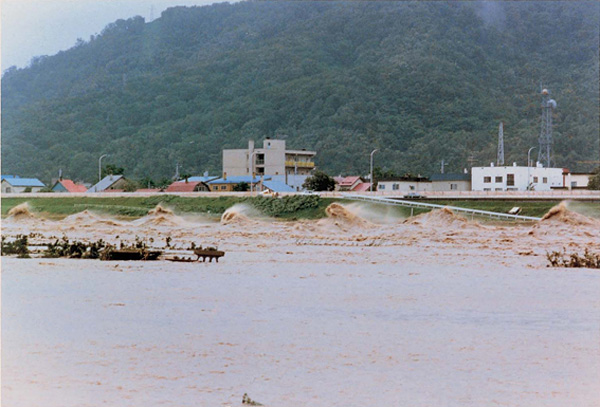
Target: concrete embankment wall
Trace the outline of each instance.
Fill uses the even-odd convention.
[[[562,190],[558,191],[431,191],[421,194],[424,198],[431,199],[502,199],[519,200],[523,199],[546,200],[600,200],[600,191],[582,190]],[[154,193],[120,192],[103,192],[99,193],[34,193],[2,194],[3,198],[52,198],[85,197],[89,198],[130,197],[148,197],[166,195],[174,195],[184,197],[201,197],[212,198],[221,196],[240,197],[247,197],[261,195],[254,192],[181,192],[174,193],[158,192]],[[407,192],[392,191],[388,192],[377,191],[356,193],[357,195],[393,197],[402,198]],[[334,192],[318,192],[321,197],[341,198],[344,194],[356,194],[349,192],[332,191]],[[295,195],[295,193],[283,193],[278,196]]]

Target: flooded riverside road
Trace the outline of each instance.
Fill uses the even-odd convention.
[[[134,406],[239,406],[244,393],[267,406],[362,406],[366,405],[465,406],[499,405],[514,406],[598,406],[600,377],[600,272],[589,269],[547,268],[543,252],[567,245],[570,250],[600,249],[600,240],[593,225],[579,227],[567,240],[552,231],[568,227],[568,223],[498,228],[466,223],[436,212],[409,222],[381,226],[345,218],[339,214],[318,222],[269,222],[246,218],[237,223],[197,225],[193,228],[174,222],[157,226],[153,237],[176,234],[180,238],[218,242],[227,253],[221,263],[105,262],[95,260],[2,258],[2,397],[6,406]],[[65,232],[72,236],[140,235],[146,227],[116,224],[70,230],[69,221],[64,224],[6,222],[3,233],[14,233],[25,225],[42,234]]]

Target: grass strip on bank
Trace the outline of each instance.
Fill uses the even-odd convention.
[[[159,195],[150,197],[77,197],[19,198],[3,197],[1,201],[1,211],[2,217],[6,217],[9,211],[16,206],[26,202],[32,211],[48,219],[61,219],[69,215],[81,212],[85,210],[113,215],[125,219],[134,219],[146,215],[149,210],[160,204],[171,209],[177,214],[199,213],[218,218],[229,208],[237,204],[247,204],[266,216],[288,220],[307,219],[318,219],[326,216],[325,209],[331,203],[339,200],[332,198],[321,198],[317,196],[287,196],[279,199],[260,197],[232,197],[228,196],[212,197],[182,197],[174,195]]]
[[[552,201],[539,201],[497,200],[429,200],[421,202],[472,209],[503,213],[508,213],[512,208],[517,207],[523,208],[519,214],[523,216],[542,217],[553,207],[560,203],[560,200]]]
[[[148,211],[160,204],[171,209],[178,214],[194,213],[203,214],[217,219],[229,208],[237,204],[246,204],[258,210],[262,215],[283,220],[316,219],[326,217],[325,209],[333,202],[341,202],[348,204],[357,202],[334,198],[323,198],[313,195],[297,195],[280,198],[223,196],[215,197],[185,197],[165,194],[148,197],[45,197],[18,198],[3,197],[1,201],[1,217],[6,217],[10,209],[20,204],[27,202],[31,210],[48,219],[58,220],[66,216],[88,210],[98,213],[104,213],[124,219],[135,219],[146,215]],[[517,206],[522,208],[521,215],[528,216],[541,217],[561,201],[502,200],[418,200],[422,202],[505,213]],[[577,212],[590,216],[600,218],[600,204],[585,202],[570,202]],[[427,210],[417,208],[393,207],[398,216],[405,217],[427,212]],[[390,212],[391,207],[377,204],[368,204],[374,208],[380,208]]]

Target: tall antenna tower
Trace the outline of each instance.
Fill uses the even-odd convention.
[[[504,150],[503,129],[503,124],[501,121],[499,125],[498,142],[497,162],[497,166],[503,166],[504,164]]]
[[[539,139],[538,162],[542,163],[546,168],[551,167],[551,162],[552,146],[553,142],[552,137],[552,114],[554,109],[556,109],[557,105],[556,101],[550,98],[550,92],[546,89],[542,89],[542,112],[541,131]]]

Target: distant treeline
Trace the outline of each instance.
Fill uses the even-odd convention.
[[[540,80],[548,87],[559,104],[554,116],[555,164],[573,170],[592,170],[599,154],[598,48],[600,4],[596,2],[558,2],[246,2],[198,7],[177,7],[166,10],[160,18],[147,24],[141,17],[116,21],[92,38],[77,41],[73,48],[53,56],[35,58],[27,69],[8,69],[2,77],[2,173],[39,177],[47,182],[61,170],[66,177],[86,181],[95,180],[99,155],[109,153],[104,162],[124,168],[127,177],[160,179],[174,175],[176,162],[187,174],[221,173],[221,149],[245,147],[249,138],[286,137],[289,147],[317,150],[316,164],[331,175],[367,173],[371,149],[379,148],[375,163],[388,171],[428,175],[439,170],[440,160],[445,159],[447,172],[459,171],[470,165],[488,165],[496,156],[498,122],[503,121],[506,162],[525,163],[528,148],[537,145],[540,127]]]

